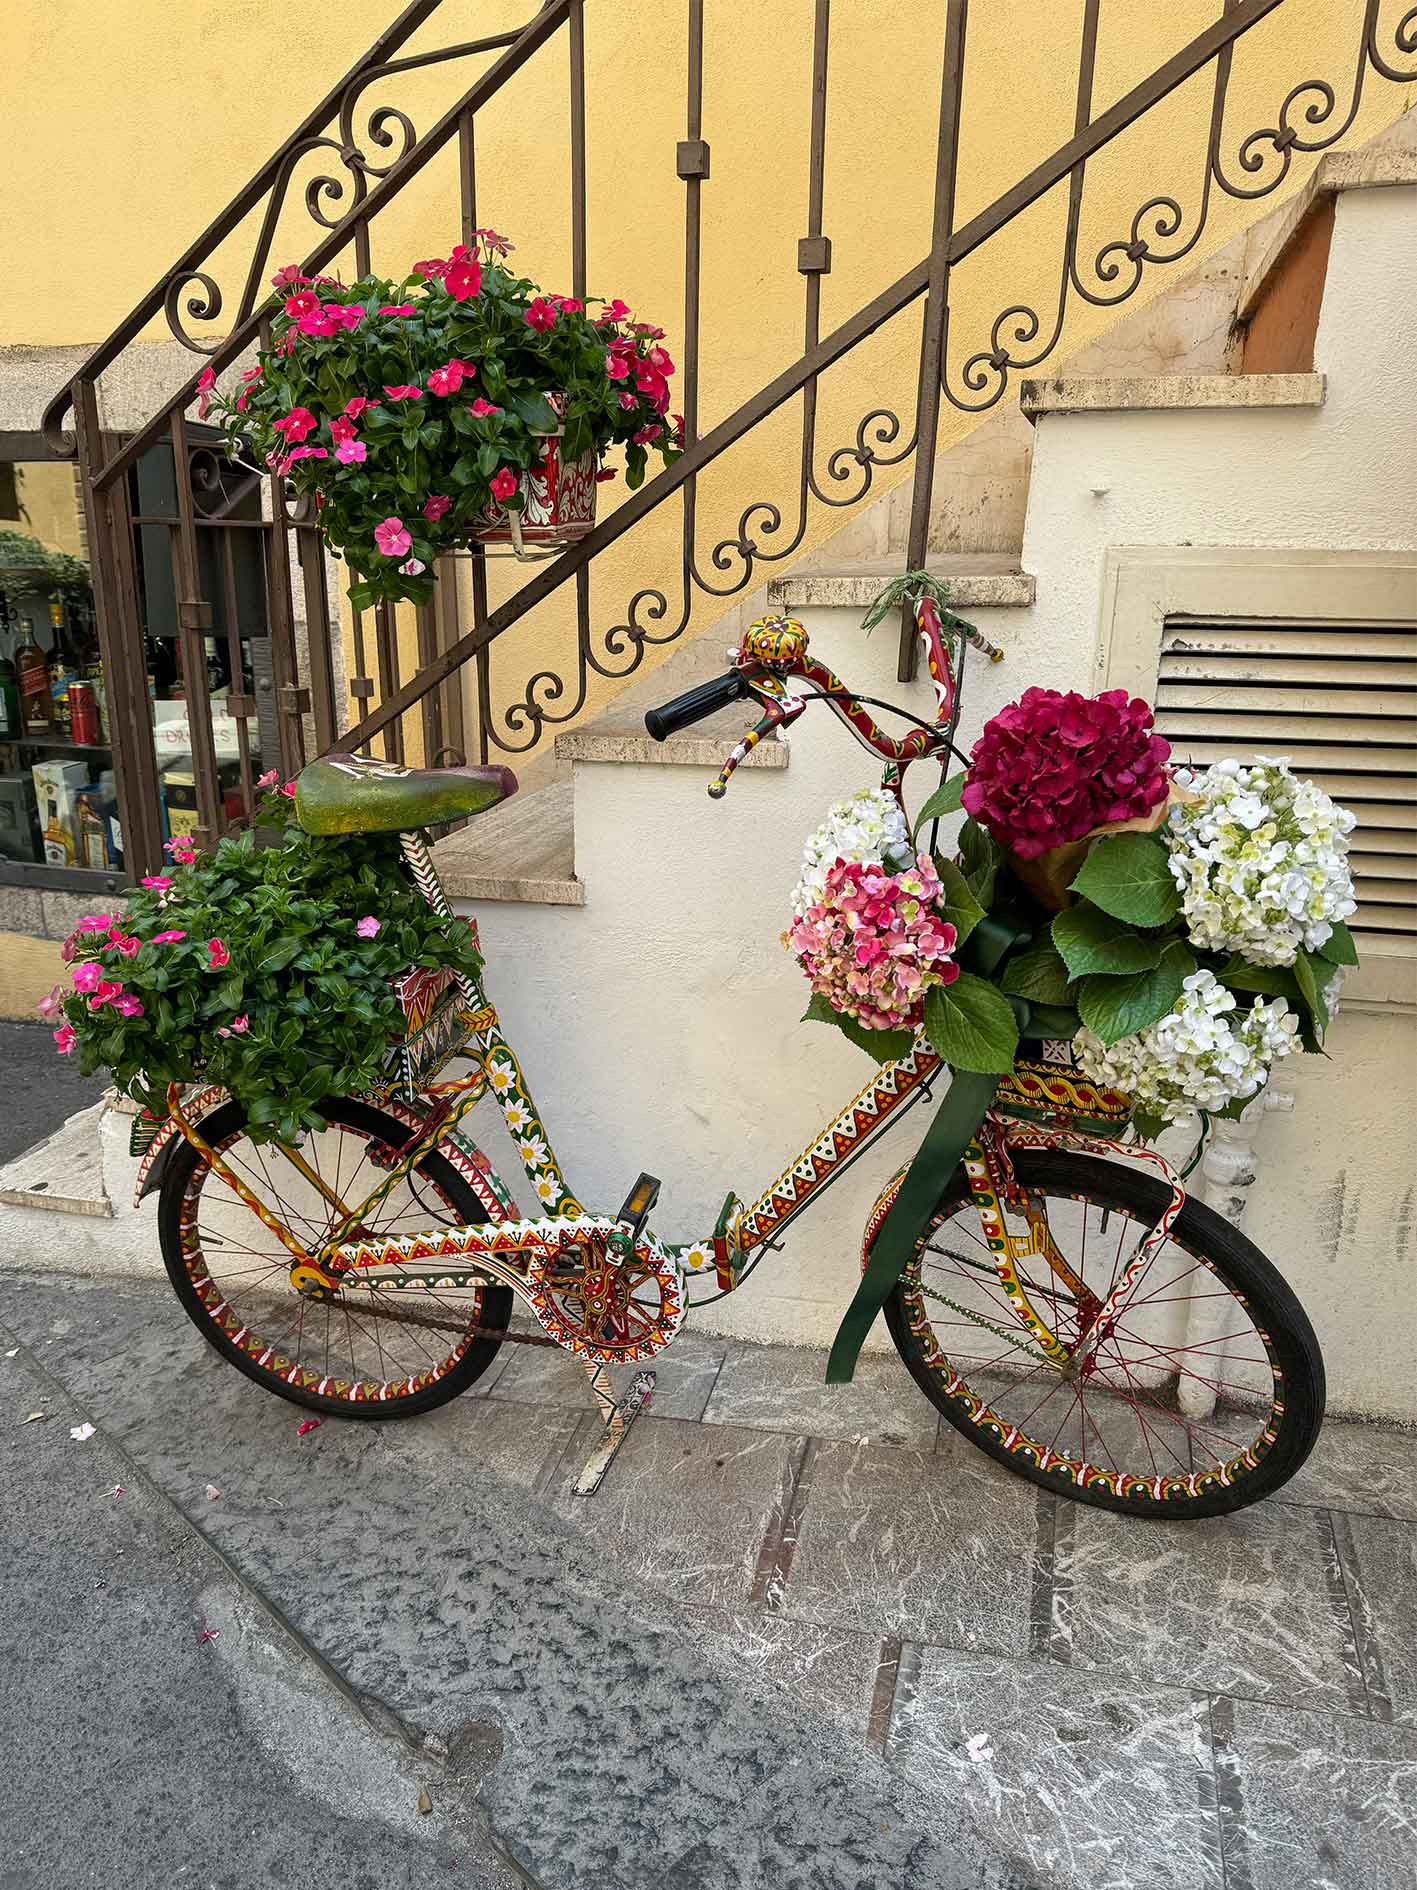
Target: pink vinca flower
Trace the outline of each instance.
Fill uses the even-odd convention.
[[[631,315],[631,309],[619,298],[615,298],[604,305],[596,320],[598,325],[623,321]]]
[[[363,938],[374,938],[381,928],[381,923],[378,918],[372,915],[366,915],[358,920],[355,928],[358,935]]]
[[[208,940],[209,970],[218,970],[226,968],[230,961],[230,954],[223,941],[218,938],[213,938]]]
[[[88,999],[88,1006],[91,1011],[96,1011],[121,996],[124,988],[120,982],[101,979]]]
[[[510,253],[516,246],[493,229],[478,227],[473,234],[480,239],[490,255],[504,256]]]
[[[155,935],[151,941],[154,944],[165,944],[178,942],[187,937],[187,933],[183,930],[177,929],[171,929]]]
[[[620,353],[611,352],[606,355],[606,370],[608,378],[612,380],[619,380],[627,378],[630,372],[630,361],[628,356]]]
[[[490,491],[495,498],[504,502],[516,492],[518,483],[515,474],[509,469],[504,467],[499,469],[490,482]]]
[[[36,1008],[40,1016],[48,1021],[63,1015],[63,1003],[65,994],[57,983],[48,995],[40,1001]]]
[[[113,1006],[116,1012],[126,1017],[135,1017],[144,1015],[145,1008],[140,1000],[132,994],[126,993],[114,999]]]
[[[58,1053],[62,1055],[70,1055],[75,1047],[76,1034],[71,1023],[66,1022],[52,1032]]]
[[[293,779],[282,783],[280,790],[281,794],[287,798],[292,800],[296,797],[297,789],[296,781]]]
[[[584,306],[583,302],[573,297],[554,297],[555,304],[561,312],[569,315],[581,312]]]
[[[247,1034],[249,1030],[249,1016],[245,1013],[234,1016],[230,1026],[219,1027],[217,1034],[222,1037]]]
[[[451,498],[437,494],[429,496],[422,509],[424,517],[431,522],[435,522],[442,518],[450,509],[452,503]]]
[[[307,287],[288,297],[284,305],[284,312],[288,319],[298,322],[304,317],[319,310],[320,305],[318,296]]]
[[[102,969],[98,963],[90,961],[82,963],[75,968],[72,974],[73,985],[76,992],[86,995],[92,993],[98,986],[102,978]]]
[[[196,851],[190,836],[178,835],[164,843],[165,850],[168,851],[175,864],[190,865],[194,863],[196,858]]]
[[[616,395],[618,402],[622,409],[628,412],[638,412],[640,404],[638,398],[635,394],[623,390]]]
[[[399,318],[407,318],[415,315],[417,311],[415,304],[405,302],[400,304],[384,305],[380,307],[378,314]]]
[[[500,408],[479,396],[473,400],[468,410],[474,417],[485,418],[501,412]]]
[[[257,777],[256,786],[260,789],[264,790],[275,786],[279,780],[279,771],[273,767]]]
[[[398,402],[422,399],[422,390],[414,384],[385,385],[384,392],[389,399]]]
[[[411,535],[401,519],[391,515],[374,527],[374,538],[379,551],[383,556],[403,558],[411,548]]]
[[[334,418],[330,423],[330,433],[332,441],[337,445],[341,442],[356,437],[356,426],[353,420],[343,414]]]
[[[428,377],[429,390],[438,395],[452,395],[458,392],[464,379],[473,377],[476,372],[475,366],[453,357],[443,367],[433,370]]]
[[[289,447],[304,441],[318,423],[314,414],[304,407],[297,407],[273,423],[273,429],[282,435]]]
[[[614,480],[617,476],[617,470],[612,467],[601,467],[595,474],[596,481],[601,483]]]
[[[271,286],[278,289],[308,285],[309,278],[302,274],[298,265],[290,264],[278,271],[271,279]]]
[[[442,277],[449,265],[445,259],[428,259],[414,263],[410,272],[412,275],[425,279],[434,279]]]
[[[313,447],[306,445],[301,445],[294,448],[287,456],[285,462],[286,468],[300,461],[308,459],[324,459],[328,457],[328,450],[323,447]]]
[[[113,914],[91,914],[80,919],[78,926],[79,931],[89,932],[108,931],[114,922]]]
[[[536,331],[548,332],[555,326],[558,310],[540,295],[534,297],[524,317],[526,324]]]
[[[364,319],[365,311],[361,304],[325,304],[324,313],[332,332],[342,329],[346,332],[353,332]]]
[[[481,287],[481,263],[464,245],[458,245],[453,252],[443,276],[444,286],[455,301],[463,302],[478,295]]]
[[[197,410],[199,419],[205,420],[216,383],[216,375],[214,370],[208,366],[200,375],[197,382]]]
[[[136,956],[141,948],[141,939],[136,936],[119,936],[111,937],[106,948],[113,950],[126,957],[130,958]]]
[[[141,884],[146,889],[164,893],[168,891],[174,883],[171,878],[165,875],[147,875],[142,878]]]
[[[416,558],[410,558],[398,567],[401,574],[408,576],[416,576],[422,574],[427,568],[424,562]]]
[[[335,449],[334,457],[338,463],[346,465],[363,463],[367,459],[368,449],[366,443],[362,440],[353,437],[341,439]]]
[[[357,395],[347,402],[343,412],[350,418],[356,420],[368,409],[380,407],[383,403],[371,398]]]

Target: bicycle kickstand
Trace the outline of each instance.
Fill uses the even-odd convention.
[[[616,1402],[604,1364],[589,1360],[582,1361],[604,1425],[603,1433],[585,1464],[572,1492],[579,1496],[589,1496],[595,1493],[635,1419],[648,1404],[656,1383],[656,1373],[650,1369],[637,1373],[622,1399]]]

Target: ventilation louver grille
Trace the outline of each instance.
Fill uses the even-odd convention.
[[[1351,843],[1358,911],[1351,923],[1356,931],[1417,944],[1417,627],[1170,619],[1164,625],[1155,724],[1171,743],[1176,762],[1204,765],[1228,756],[1288,755],[1296,772],[1307,775],[1359,818]]]

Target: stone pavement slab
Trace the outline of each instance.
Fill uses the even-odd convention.
[[[9,1338],[0,1339],[0,1646],[5,1784],[0,1796],[0,1881],[7,1890],[137,1890],[186,1881],[236,1890],[262,1882],[371,1883],[417,1890],[434,1880],[481,1890],[513,1890],[520,1879],[494,1852],[471,1807],[476,1780],[451,1775],[436,1757],[373,1719],[110,1441],[102,1424],[87,1438],[72,1437],[89,1413]]]
[[[933,1449],[941,1420],[938,1413],[904,1370],[897,1357],[867,1354],[858,1361],[855,1376],[848,1385],[827,1385],[820,1353],[775,1347],[743,1346],[733,1348],[724,1362],[703,1415],[709,1423],[735,1424],[802,1435]]]
[[[1417,1524],[1359,1515],[1333,1519],[1343,1551],[1348,1593],[1359,1636],[1359,1652],[1365,1681],[1376,1716],[1417,1726]]]

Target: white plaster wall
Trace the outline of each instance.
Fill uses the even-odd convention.
[[[870,1071],[865,1059],[824,1028],[799,1023],[806,987],[779,944],[803,837],[833,798],[873,778],[872,762],[821,709],[795,725],[788,772],[739,774],[722,804],[709,802],[697,770],[576,764],[577,870],[588,886],[584,909],[485,906],[479,913],[491,963],[488,981],[572,1179],[594,1203],[613,1205],[642,1166],[666,1180],[656,1224],[671,1239],[702,1232],[730,1185],[747,1197],[787,1164]],[[1024,553],[1039,599],[1031,610],[980,613],[980,621],[1009,653],[999,667],[971,657],[963,734],[1030,683],[1095,687],[1103,561],[1109,547],[1195,545],[1407,548],[1413,544],[1417,355],[1409,314],[1417,299],[1417,224],[1411,192],[1363,189],[1340,197],[1316,364],[1329,376],[1325,406],[1315,410],[1124,413],[1047,417],[1038,427]],[[1417,1419],[1412,1225],[1414,1022],[1410,1009],[1342,1014],[1330,1040],[1333,1062],[1306,1061],[1295,1073],[1296,1111],[1265,1117],[1249,1230],[1278,1262],[1310,1310],[1327,1355],[1332,1408]],[[810,1210],[741,1292],[700,1317],[704,1325],[751,1339],[824,1344],[855,1286],[861,1222],[881,1180],[912,1151],[923,1124],[918,1116]],[[814,648],[861,689],[928,710],[926,689],[895,685],[893,632],[863,638],[850,612],[808,613]]]

